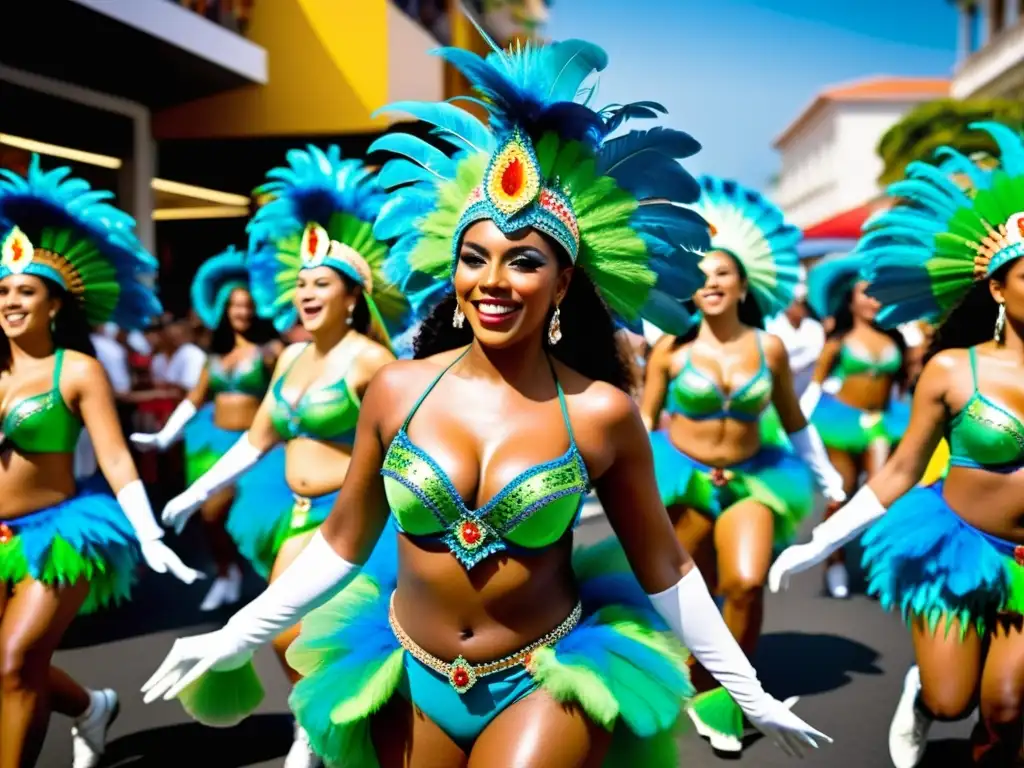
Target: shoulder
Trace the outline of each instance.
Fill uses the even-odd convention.
[[[363,347],[359,354],[360,365],[373,370],[376,370],[396,360],[395,355],[381,344],[365,336],[363,342]]]
[[[70,383],[76,386],[80,385],[87,386],[92,384],[96,381],[98,376],[105,380],[106,376],[105,370],[99,360],[87,354],[71,350],[65,350],[62,363],[61,376],[62,383]]]
[[[555,366],[559,381],[565,393],[571,420],[575,423],[579,423],[604,429],[610,429],[634,416],[639,416],[634,399],[626,392],[613,385],[603,381],[595,381],[556,361]]]
[[[305,342],[295,342],[283,348],[278,356],[278,366],[286,365],[294,361],[297,357],[307,345]]]
[[[772,362],[788,360],[788,353],[784,344],[780,337],[768,331],[755,331],[758,335],[763,349],[766,356]]]
[[[969,349],[948,349],[935,354],[925,365],[918,379],[916,389],[918,393],[930,393],[934,395],[940,395],[946,392],[954,382],[958,381],[961,377],[965,380],[969,379],[971,363]]]

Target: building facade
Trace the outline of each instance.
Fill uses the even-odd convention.
[[[961,3],[959,7],[958,60],[951,87],[951,95],[956,98],[994,97],[1018,100],[1024,98],[1024,0],[976,0],[972,3]]]
[[[881,192],[877,179],[883,167],[875,149],[882,135],[908,111],[919,103],[948,96],[949,82],[941,79],[877,77],[831,87],[819,93],[776,139],[773,145],[780,155],[781,168],[771,196],[797,226],[807,229],[870,203],[878,198]]]

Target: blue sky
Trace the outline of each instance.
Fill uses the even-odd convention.
[[[693,172],[728,176],[762,189],[779,165],[770,143],[819,91],[829,85],[876,75],[948,76],[955,62],[956,14],[947,0],[634,0],[554,0],[545,34],[551,39],[582,38],[601,45],[609,52],[609,67],[600,77],[599,104],[649,99],[662,102],[668,110],[667,124],[687,131],[703,144],[703,150],[685,165]]]

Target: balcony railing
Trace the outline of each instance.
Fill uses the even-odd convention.
[[[465,0],[465,5],[481,22],[486,31],[502,46],[508,43],[514,38],[533,38],[539,33],[547,18],[547,9],[553,0]],[[395,5],[425,28],[441,43],[446,45],[451,43],[449,11],[450,4],[449,0],[391,0]]]
[[[223,27],[240,35],[246,35],[255,0],[167,0],[190,10],[214,22]]]

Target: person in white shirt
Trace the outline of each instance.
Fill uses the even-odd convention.
[[[811,317],[805,303],[807,292],[806,286],[802,283],[797,286],[792,304],[783,312],[766,322],[766,330],[780,338],[787,351],[792,372],[794,388],[798,396],[804,392],[811,380],[815,366],[825,346],[826,335],[822,324]]]
[[[94,330],[90,337],[97,359],[103,367],[115,396],[119,398],[131,391],[131,377],[125,348],[116,339],[118,327],[109,323]],[[76,479],[81,481],[92,477],[96,474],[98,467],[93,446],[87,431],[82,430],[74,457],[74,470]]]
[[[154,355],[151,364],[151,372],[155,383],[159,389],[168,386],[182,390],[182,397],[195,387],[206,365],[207,356],[203,350],[190,341],[189,329],[186,320],[176,320],[165,327],[163,334],[165,349]]]

